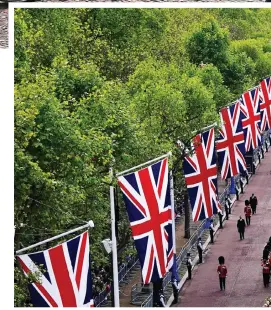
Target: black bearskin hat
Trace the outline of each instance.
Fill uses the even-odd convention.
[[[225,260],[226,259],[222,256],[221,256],[218,258],[219,264],[224,264]]]

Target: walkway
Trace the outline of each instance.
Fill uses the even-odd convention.
[[[263,284],[261,268],[260,266],[263,248],[271,234],[271,153],[269,149],[256,172],[245,189],[245,192],[235,204],[229,220],[224,222],[224,229],[218,232],[214,244],[210,246],[208,251],[204,259],[204,264],[197,266],[193,271],[192,280],[185,283],[180,293],[180,302],[175,306],[188,307],[261,307],[266,297],[271,296],[271,288],[264,288]],[[243,214],[244,204],[244,200],[249,198],[253,192],[258,198],[259,204],[257,210],[257,214],[252,216],[251,225],[246,230],[244,240],[240,241],[236,226],[239,215]],[[216,270],[218,263],[218,256],[224,255],[228,271],[228,275],[226,285],[226,291],[220,291],[218,277]]]

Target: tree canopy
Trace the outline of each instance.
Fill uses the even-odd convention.
[[[266,9],[21,9],[15,9],[15,222],[16,227],[15,248],[29,245],[79,225],[90,219],[96,224],[90,235],[92,259],[102,265],[107,262],[101,250],[101,240],[110,237],[109,176],[110,167],[117,171],[129,168],[172,150],[176,189],[181,190],[183,182],[181,161],[177,161],[179,151],[176,145],[178,139],[188,143],[194,132],[218,120],[218,112],[221,107],[238,98],[247,89],[254,86],[271,71],[271,9]],[[16,267],[15,272],[15,306],[30,305],[24,280]],[[130,245],[130,234],[125,210],[120,200],[119,238],[119,245]]]

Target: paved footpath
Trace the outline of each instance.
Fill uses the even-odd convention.
[[[271,296],[271,288],[264,288],[262,279],[261,260],[263,248],[271,234],[271,149],[269,149],[256,172],[245,189],[244,193],[235,204],[229,220],[224,222],[224,229],[219,231],[216,237],[214,244],[209,246],[209,250],[204,258],[204,263],[196,267],[193,271],[191,280],[187,280],[180,293],[180,302],[175,306],[180,307],[262,307],[266,297]],[[258,201],[257,214],[252,216],[251,221],[251,226],[247,227],[245,233],[245,239],[240,241],[236,226],[239,215],[243,215],[244,201],[249,198],[252,193],[256,194]],[[226,280],[226,291],[220,291],[218,276],[216,270],[218,263],[218,257],[221,255],[225,257],[225,261],[228,271],[228,276]]]

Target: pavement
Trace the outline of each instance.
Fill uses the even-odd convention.
[[[173,306],[180,307],[262,307],[266,297],[271,296],[271,286],[264,289],[262,277],[261,260],[263,248],[271,234],[271,150],[265,156],[254,175],[245,189],[245,193],[240,195],[240,200],[236,201],[229,220],[224,222],[224,228],[217,233],[215,239],[215,243],[209,246],[206,254],[204,257],[204,263],[195,267],[192,274],[192,280],[186,281],[180,293],[179,303]],[[246,227],[245,235],[245,239],[240,241],[236,226],[239,215],[243,215],[244,201],[249,198],[253,192],[258,198],[257,214],[252,216],[251,222],[251,226]],[[217,273],[218,257],[222,255],[225,257],[225,261],[228,271],[228,276],[226,280],[226,290],[221,292]]]

